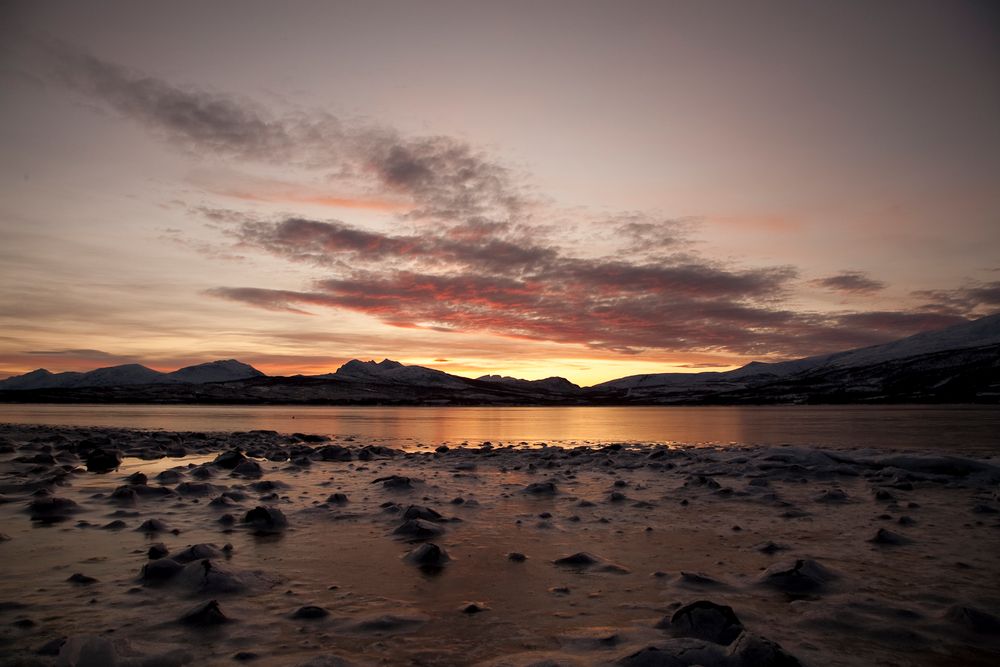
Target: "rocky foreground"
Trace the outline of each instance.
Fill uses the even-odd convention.
[[[130,665],[571,665],[678,666],[893,665],[994,665],[1000,662],[1000,468],[994,460],[885,451],[731,447],[719,448],[608,445],[572,448],[474,443],[403,452],[385,445],[270,432],[207,434],[8,425],[0,430],[0,665]]]

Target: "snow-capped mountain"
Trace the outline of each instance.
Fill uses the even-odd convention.
[[[0,381],[0,390],[71,389],[97,387],[113,387],[164,384],[199,384],[240,380],[265,375],[253,367],[234,360],[223,360],[186,367],[170,373],[163,373],[139,364],[128,364],[101,368],[86,372],[74,372],[52,373],[44,368]]]
[[[165,374],[170,378],[179,382],[195,384],[235,381],[256,377],[263,377],[265,374],[251,366],[233,359],[213,361],[187,367]]]
[[[801,373],[866,366],[950,350],[960,350],[1000,344],[1000,313],[939,330],[921,333],[888,343],[835,353],[775,363],[752,362],[740,368],[722,372],[642,374],[612,380],[595,386],[600,389],[647,389],[655,387],[692,389],[703,390],[722,387],[726,385],[741,386],[747,381],[765,376],[781,378]]]
[[[579,386],[571,382],[564,378],[556,376],[538,380],[525,380],[507,376],[495,375],[483,375],[476,380],[487,382],[502,384],[509,386],[527,389],[539,389],[554,392],[577,392],[581,390]]]
[[[439,370],[418,366],[406,366],[399,362],[387,359],[377,362],[373,360],[365,361],[354,359],[341,366],[335,373],[315,376],[326,379],[348,380],[381,384],[392,384],[433,387],[467,388],[468,384],[466,380]]]

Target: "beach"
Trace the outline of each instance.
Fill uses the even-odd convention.
[[[991,454],[793,446],[698,446],[604,442],[574,447],[515,442],[423,442],[405,449],[371,439],[255,431],[220,433],[61,426],[0,425],[0,556],[0,665],[475,665],[994,665],[1000,658],[1000,464]]]

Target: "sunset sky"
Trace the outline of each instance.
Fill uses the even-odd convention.
[[[882,342],[1000,310],[1000,4],[989,2],[533,2],[0,2],[0,377],[37,368],[79,370],[137,361],[162,370],[219,358],[237,358],[272,374],[330,372],[349,358],[390,358],[469,376],[497,372],[531,379],[559,375],[585,385],[635,373],[727,369],[755,359],[785,359]]]

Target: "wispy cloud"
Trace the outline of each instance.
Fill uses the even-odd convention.
[[[545,206],[521,177],[469,143],[449,136],[408,136],[385,126],[345,121],[323,111],[274,113],[248,100],[166,82],[61,45],[50,50],[57,79],[184,150],[229,161],[285,168],[309,174],[312,185],[252,182],[208,189],[241,200],[376,210],[390,214],[410,232],[380,232],[339,220],[320,220],[301,215],[266,218],[219,209],[202,212],[233,241],[232,253],[259,252],[316,268],[316,279],[301,290],[244,285],[212,287],[206,294],[274,311],[308,315],[310,308],[336,308],[367,314],[391,326],[446,331],[483,332],[523,339],[568,343],[630,355],[645,350],[792,356],[873,343],[962,320],[977,305],[998,302],[996,284],[977,285],[949,296],[951,309],[925,307],[909,311],[817,313],[796,309],[791,298],[800,270],[786,265],[746,267],[733,260],[710,260],[689,245],[687,231],[694,219],[657,221],[643,214],[623,214],[604,224],[602,232],[612,231],[606,254],[596,257],[567,249],[572,246],[552,234],[559,216]],[[814,287],[865,296],[880,292],[886,285],[862,272],[848,271],[811,281]],[[697,218],[698,221],[785,233],[799,228],[790,217]],[[316,182],[337,184],[327,195]]]
[[[811,285],[836,292],[867,295],[874,294],[885,289],[886,285],[884,282],[874,279],[866,273],[857,271],[845,271],[837,274],[809,281]]]

